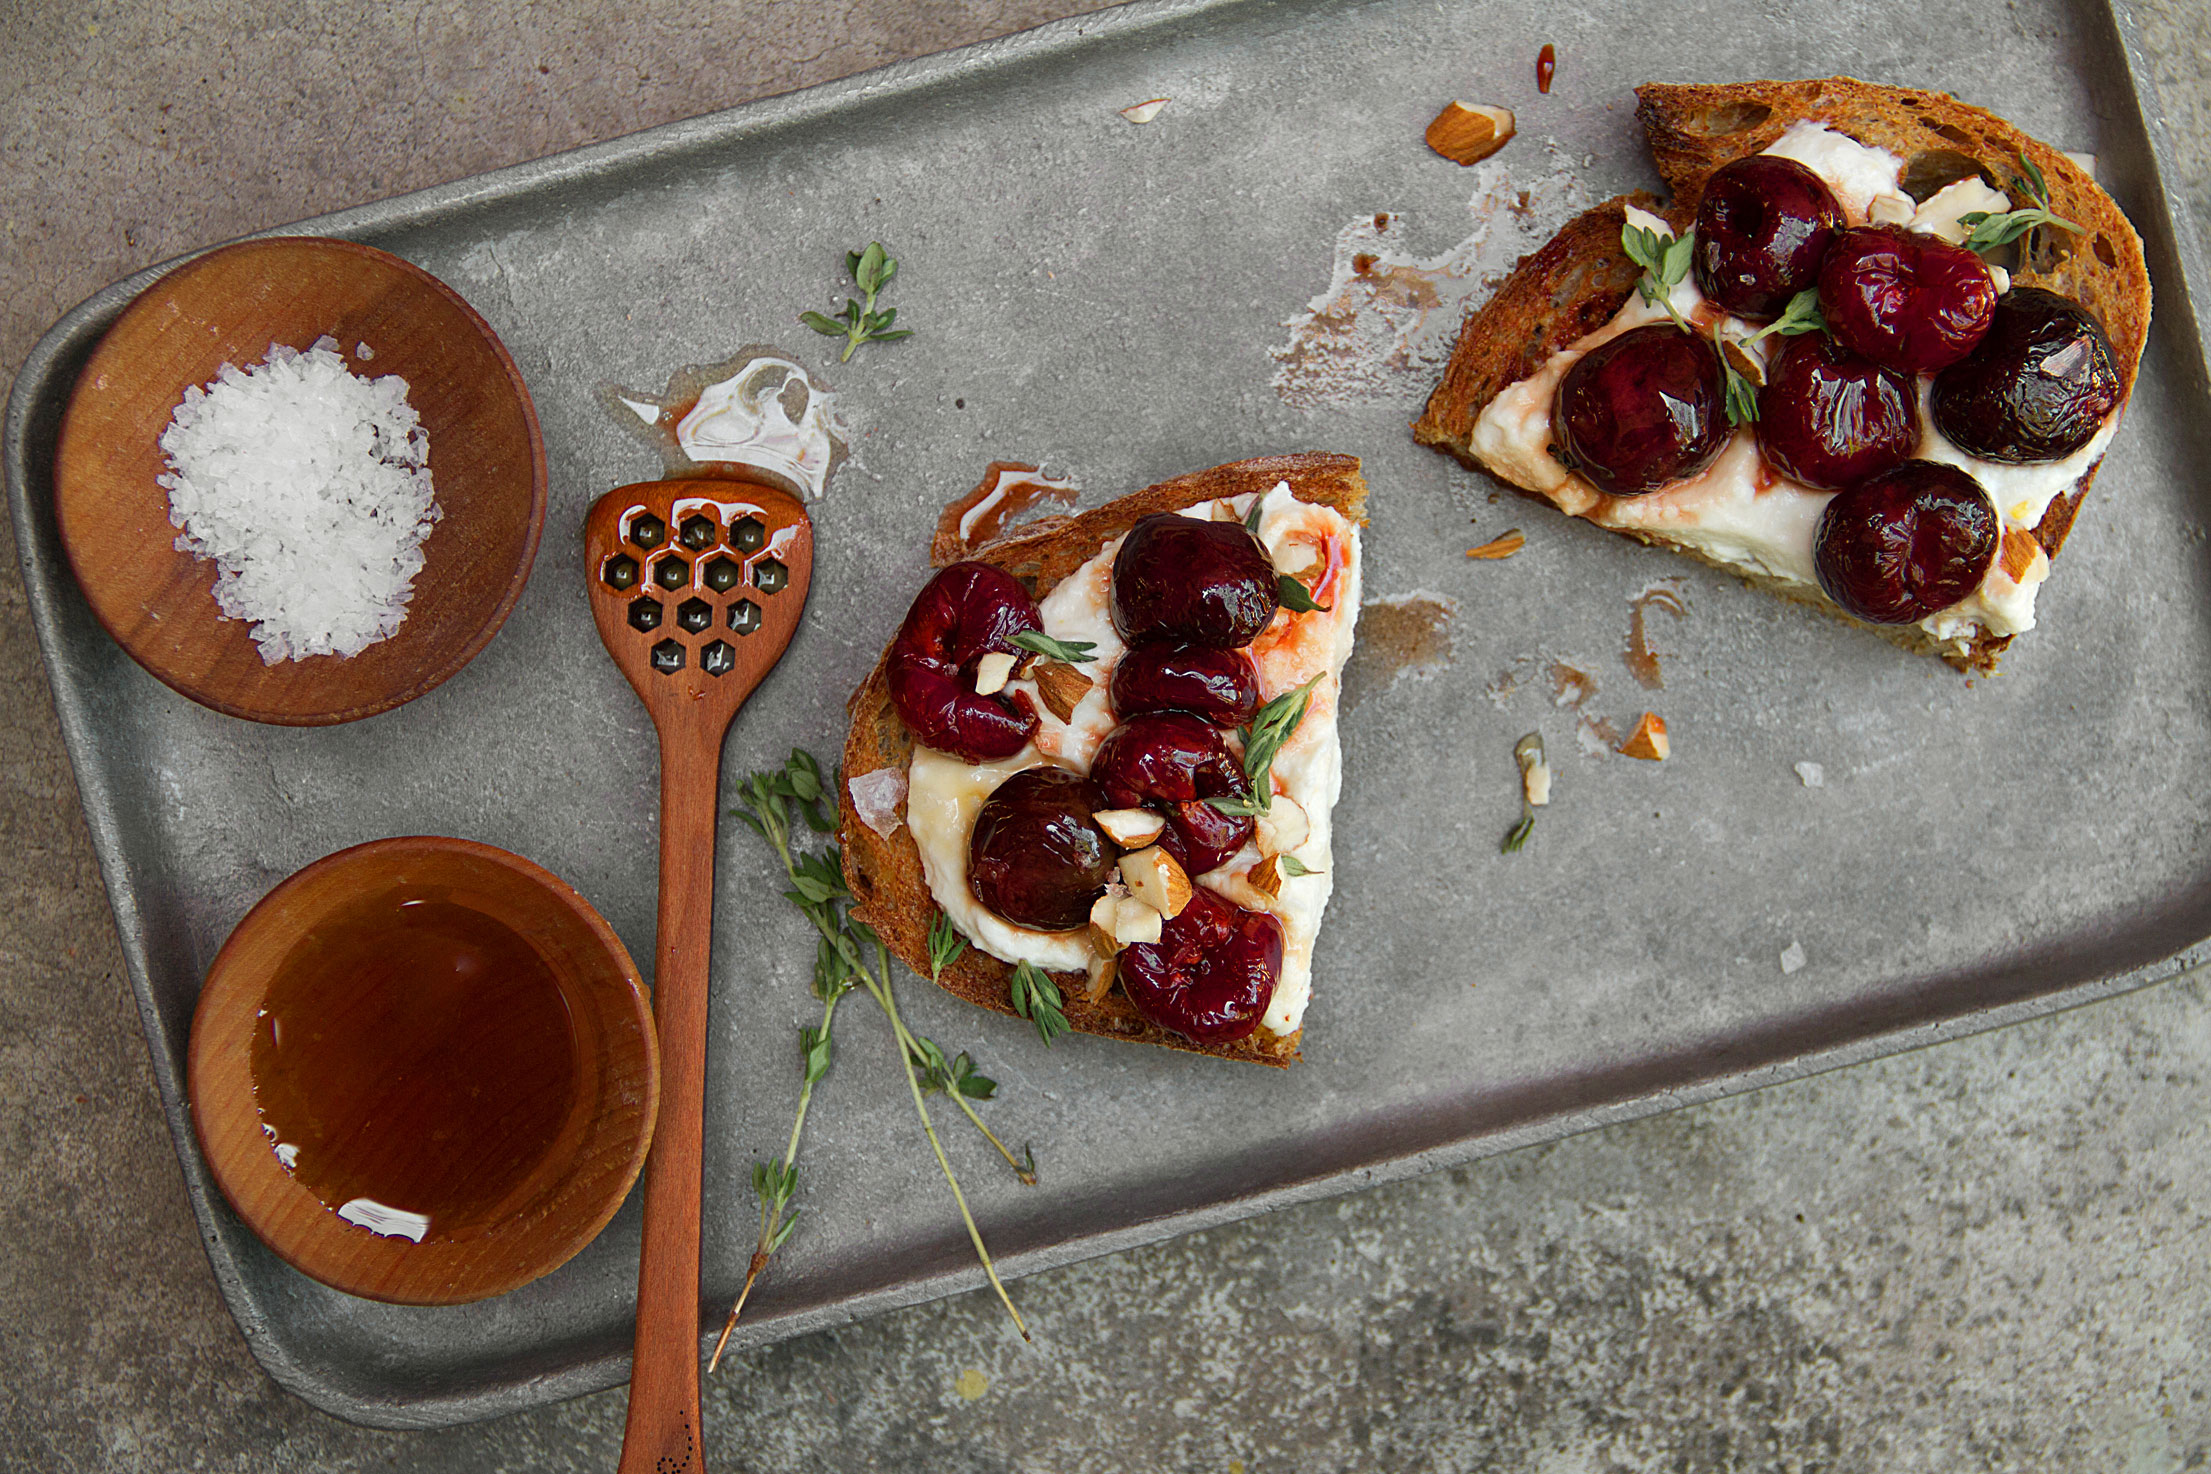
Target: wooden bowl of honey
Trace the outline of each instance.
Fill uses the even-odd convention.
[[[613,1216],[643,1166],[656,1120],[660,1074],[652,1012],[636,967],[617,936],[579,895],[540,866],[493,847],[448,837],[380,839],[325,857],[288,878],[248,912],[215,958],[197,1006],[189,1048],[188,1093],[198,1136],[217,1182],[234,1209],[280,1257],[314,1279],[348,1293],[399,1304],[456,1304],[504,1293],[549,1273],[578,1252]]]

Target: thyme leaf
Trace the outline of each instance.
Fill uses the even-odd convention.
[[[912,336],[911,329],[891,330],[899,312],[895,307],[877,311],[877,296],[897,274],[897,263],[878,242],[871,242],[864,250],[847,253],[847,269],[865,300],[848,299],[841,314],[834,317],[817,312],[801,312],[798,320],[821,335],[846,339],[839,361],[848,362],[858,347],[867,342],[887,342]]]
[[[1049,636],[1040,631],[1024,631],[1012,637],[1012,643],[1021,649],[1069,664],[1079,664],[1095,659],[1096,646],[1094,642],[1082,641],[1062,641]]]

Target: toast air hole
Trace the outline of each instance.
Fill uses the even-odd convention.
[[[1700,120],[1702,132],[1709,136],[1725,136],[1749,131],[1763,125],[1771,116],[1772,110],[1770,106],[1758,103],[1733,103],[1712,108],[1706,111]]]
[[[1964,154],[1946,150],[1925,150],[1913,155],[1902,172],[1901,185],[1914,201],[1922,204],[1942,189],[1962,180],[1976,177],[1993,188],[1996,184],[1976,160]]]

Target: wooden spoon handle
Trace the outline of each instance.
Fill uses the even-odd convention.
[[[630,1398],[619,1474],[704,1474],[699,1405],[699,1277],[704,1074],[721,730],[685,732],[678,728],[662,733],[660,886],[654,993],[662,1071],[660,1114],[646,1170],[644,1232]]]

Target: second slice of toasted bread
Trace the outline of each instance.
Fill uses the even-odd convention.
[[[1988,112],[1947,95],[1838,78],[1709,85],[1647,85],[1638,89],[1638,114],[1660,173],[1674,195],[1665,207],[1643,195],[1615,198],[1584,213],[1518,267],[1486,305],[1468,318],[1442,379],[1413,428],[1416,439],[1485,470],[1473,449],[1474,424],[1497,394],[1536,373],[1551,356],[1604,325],[1628,301],[1641,274],[1619,243],[1627,204],[1659,214],[1678,234],[1692,223],[1707,180],[1720,166],[1765,149],[1797,122],[1818,121],[1862,144],[1885,149],[1904,160],[1903,184],[1916,199],[1972,174],[2006,189],[2028,159],[2048,183],[2053,213],[2085,226],[2078,236],[2055,228],[2036,232],[2037,251],[2011,270],[2014,284],[2045,287],[2080,301],[2103,320],[2125,388],[2130,395],[2150,320],[2150,287],[2139,238],[2116,204],[2076,161]],[[1915,626],[1882,626],[1877,632],[1970,669],[1989,669],[2011,637],[1979,633],[1962,648],[1944,647]],[[2072,488],[2053,499],[2032,534],[2048,557],[2058,554],[2096,472],[2092,464]],[[1814,588],[1776,584],[1777,590],[1850,619]],[[1702,556],[1656,532],[1633,531],[1625,535]]]

